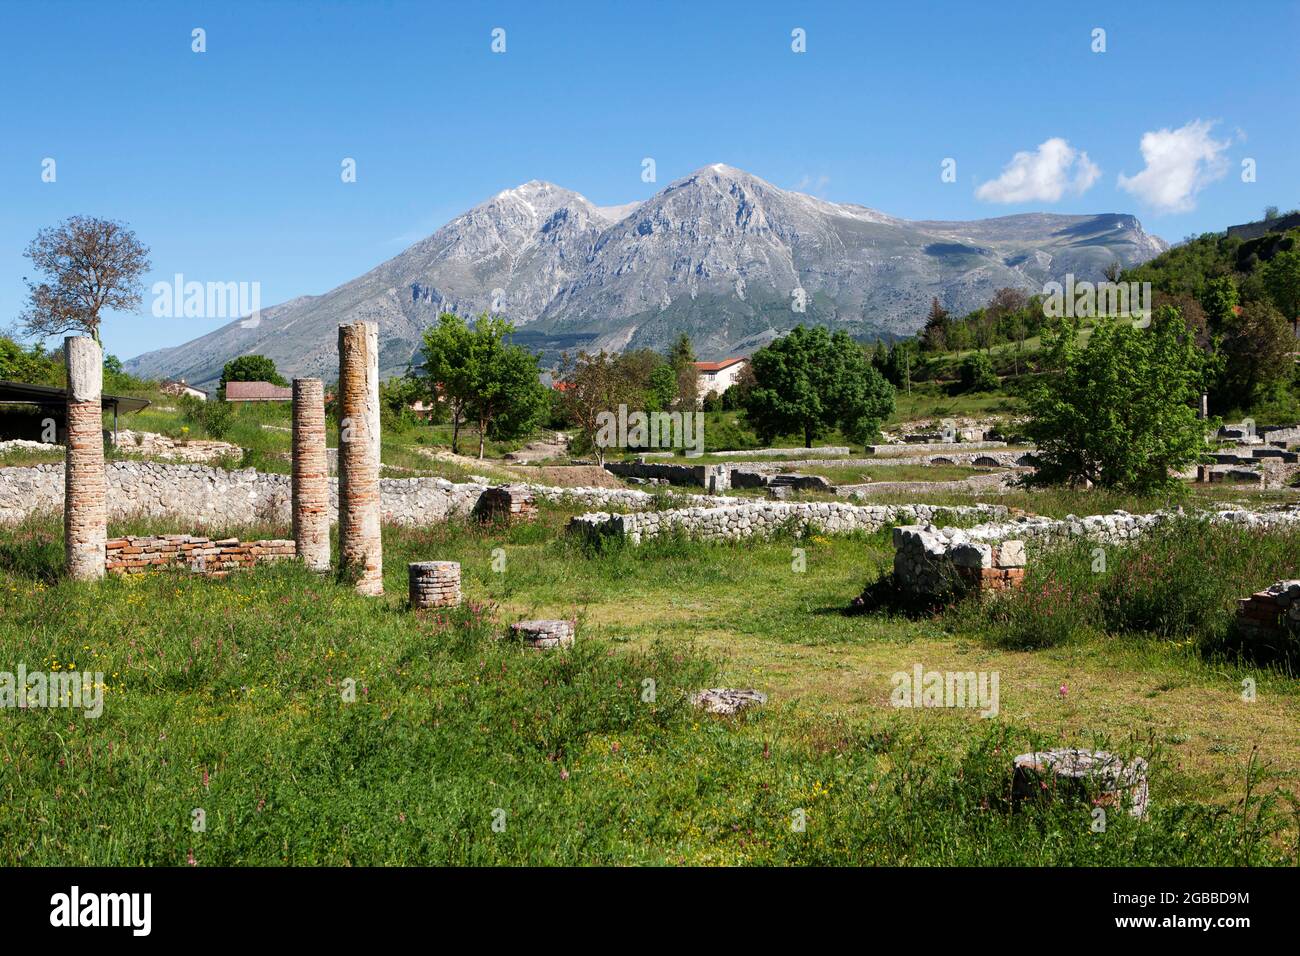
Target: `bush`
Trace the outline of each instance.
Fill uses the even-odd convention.
[[[233,406],[223,400],[205,401],[190,395],[182,395],[178,402],[183,420],[190,425],[200,427],[209,438],[220,440],[228,436],[235,423],[235,411]]]
[[[991,359],[985,353],[975,353],[968,356],[962,361],[959,371],[959,380],[961,392],[975,392],[994,391],[999,387],[999,379],[994,370]]]

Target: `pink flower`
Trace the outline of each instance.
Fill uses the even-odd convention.
[[[1061,684],[1058,690],[1060,698],[1066,698],[1068,694],[1068,686],[1065,684]]]
[[[560,775],[561,780],[567,780],[569,777],[569,772],[565,769],[561,768]]]

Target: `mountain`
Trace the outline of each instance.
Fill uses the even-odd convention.
[[[934,295],[952,312],[978,308],[1000,286],[1036,291],[1069,273],[1095,281],[1116,258],[1127,267],[1144,262],[1169,247],[1131,216],[1115,214],[1075,216],[1036,213],[967,222],[907,221],[855,204],[834,203],[774,186],[742,170],[716,163],[675,182],[644,202],[615,207],[597,207],[580,194],[536,180],[498,194],[371,271],[321,296],[305,296],[262,310],[258,324],[236,321],[186,344],[141,355],[125,364],[129,372],[146,377],[182,377],[198,385],[215,382],[225,361],[242,354],[267,354],[286,375],[336,376],[336,325],[359,317],[380,322],[382,373],[404,371],[419,345],[421,332],[444,310],[471,317],[487,310],[503,313],[521,329],[516,339],[552,357],[564,348],[662,348],[682,330],[689,333],[701,358],[749,352],[801,322],[832,325],[862,338],[907,335],[919,329]]]

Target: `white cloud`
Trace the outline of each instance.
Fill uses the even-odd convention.
[[[1150,205],[1158,212],[1186,212],[1195,208],[1195,196],[1209,184],[1225,175],[1229,164],[1225,152],[1231,144],[1231,140],[1217,141],[1210,136],[1214,121],[1193,120],[1177,130],[1163,129],[1144,133],[1139,146],[1147,167],[1133,177],[1118,175],[1118,186]]]
[[[1090,160],[1086,152],[1072,148],[1064,138],[1054,137],[1039,145],[1035,151],[1018,151],[1006,166],[998,178],[981,184],[976,191],[976,197],[984,201],[1004,203],[1031,202],[1057,202],[1068,192],[1082,194],[1094,184],[1100,175],[1100,168]]]
[[[804,174],[793,188],[797,191],[808,193],[819,196],[823,194],[830,181],[829,177],[825,174],[821,174],[815,177]]]

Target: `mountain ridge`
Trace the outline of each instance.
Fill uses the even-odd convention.
[[[751,351],[802,321],[844,328],[861,338],[909,334],[919,327],[933,295],[952,311],[970,311],[1005,284],[1032,291],[1068,272],[1093,280],[1115,258],[1127,267],[1143,262],[1169,247],[1126,213],[1078,215],[1027,213],[971,221],[905,220],[859,204],[837,203],[778,187],[735,167],[716,162],[675,181],[644,201],[602,208],[575,191],[536,179],[501,191],[370,270],[320,295],[300,296],[262,310],[257,326],[237,320],[182,345],[145,353],[126,362],[127,370],[146,377],[181,377],[200,385],[215,382],[225,361],[249,352],[270,356],[285,375],[334,376],[335,328],[340,321],[371,318],[381,325],[381,372],[394,375],[407,367],[425,329],[444,310],[471,317],[486,311],[502,313],[519,327],[518,339],[552,356],[562,348],[661,348],[682,330],[690,333],[702,358]]]

